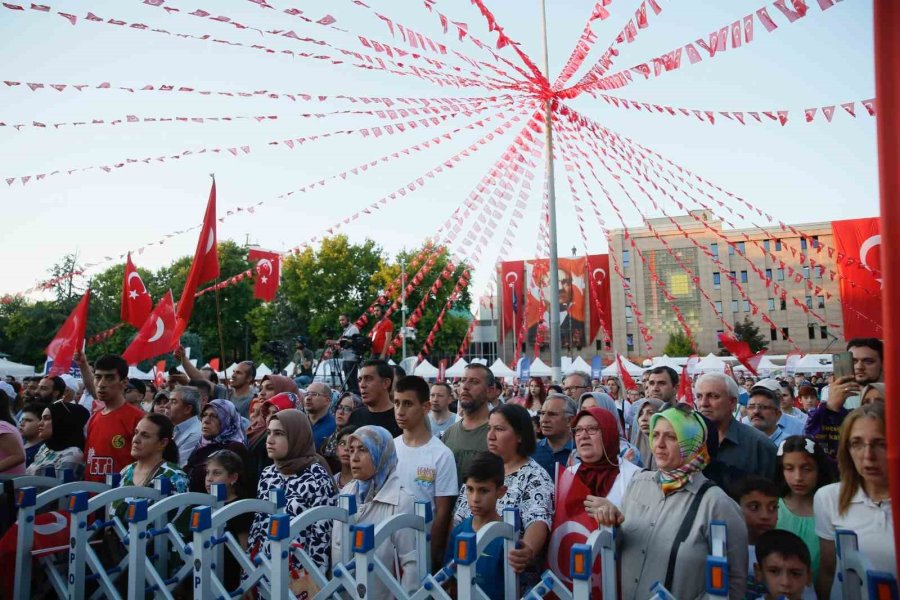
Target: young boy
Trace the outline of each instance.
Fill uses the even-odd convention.
[[[430,432],[427,415],[430,411],[429,386],[425,380],[417,376],[408,376],[397,380],[394,392],[394,416],[402,434],[395,438],[394,443],[398,460],[397,472],[401,485],[418,500],[431,502],[433,511],[432,536],[432,555],[435,566],[439,566],[438,561],[444,553],[454,504],[459,492],[455,461],[452,451]]]
[[[753,570],[757,560],[755,549],[755,545],[760,536],[774,529],[777,522],[779,491],[778,486],[771,480],[755,475],[748,475],[736,483],[733,497],[738,501],[745,519],[748,533],[748,557],[749,561],[747,589],[748,597],[754,597],[753,594],[761,594],[765,591],[762,582],[752,576]]]
[[[755,579],[766,589],[762,598],[769,600],[784,598],[791,600],[802,600],[809,596],[807,590],[811,591],[812,571],[809,550],[801,539],[791,532],[780,530],[771,530],[759,536],[756,543],[756,552]]]
[[[497,502],[506,494],[504,462],[501,458],[488,452],[481,452],[472,459],[464,476],[464,484],[467,502],[472,515],[464,520],[453,528],[444,559],[445,564],[449,563],[454,557],[457,536],[462,533],[477,533],[483,526],[501,519],[497,511]],[[477,561],[475,582],[490,600],[502,600],[504,596],[504,587],[503,566],[505,562],[502,539],[497,539],[491,543]]]
[[[39,429],[43,411],[47,405],[40,403],[30,402],[24,406],[18,427],[24,442],[26,460],[25,463],[26,468],[32,464],[38,452],[43,446],[44,442],[39,435]]]

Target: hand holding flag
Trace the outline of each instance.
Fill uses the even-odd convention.
[[[90,289],[88,289],[45,350],[46,355],[54,361],[48,376],[55,376],[69,372],[75,352],[82,349],[84,343],[88,313],[88,307],[90,299]]]
[[[176,320],[174,304],[171,290],[169,290],[150,315],[138,332],[135,338],[122,355],[130,366],[142,361],[172,351],[177,341],[174,335],[176,326]]]

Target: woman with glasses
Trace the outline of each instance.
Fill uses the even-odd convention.
[[[54,467],[57,473],[64,469],[73,469],[76,480],[83,478],[84,460],[83,450],[85,443],[84,429],[90,416],[87,409],[79,405],[58,401],[43,410],[39,427],[39,437],[44,441],[44,445],[38,452],[33,463],[25,470],[28,475],[41,475],[46,467]]]
[[[623,423],[621,419],[622,415],[612,397],[602,392],[589,392],[581,395],[579,411],[583,411],[597,408],[606,411],[614,417],[617,426],[618,452],[619,457],[640,467],[644,467],[640,452],[626,437]],[[578,460],[578,451],[577,446],[571,460],[572,465]]]
[[[497,502],[497,510],[502,513],[503,508],[517,508],[520,514],[523,533],[519,547],[511,552],[508,558],[509,562],[518,573],[529,570],[529,576],[536,576],[540,558],[548,538],[553,516],[553,482],[546,470],[530,457],[536,449],[536,440],[529,413],[521,405],[503,404],[490,413],[487,436],[488,451],[502,458],[504,463],[506,494]],[[463,486],[456,504],[453,522],[454,527],[472,514],[467,502],[465,488]]]
[[[634,476],[622,499],[621,508],[608,500],[597,501],[592,507],[599,524],[605,526],[620,525],[621,560],[621,599],[642,599],[649,596],[651,586],[659,580],[675,598],[688,599],[704,597],[706,592],[705,565],[710,546],[709,523],[714,520],[723,521],[727,528],[726,554],[728,567],[728,598],[743,598],[746,590],[748,555],[747,529],[738,505],[701,473],[709,460],[707,445],[708,429],[702,415],[678,406],[652,416],[650,440],[658,471],[643,471]]]
[[[872,403],[851,411],[842,424],[837,455],[841,481],[823,487],[816,492],[814,500],[815,530],[819,540],[821,558],[816,587],[819,599],[840,598],[840,586],[833,584],[836,566],[835,534],[838,529],[853,530],[857,535],[859,549],[872,564],[875,570],[889,572],[896,578],[897,572],[892,531],[891,501],[888,484],[888,468],[884,405],[880,403]]]
[[[348,425],[350,416],[354,410],[362,406],[362,401],[359,396],[351,392],[344,392],[337,404],[335,408],[335,420],[336,428],[334,433],[326,438],[319,447],[319,452],[328,462],[332,472],[336,474],[342,471],[342,464],[338,456],[337,447],[340,431]]]
[[[201,413],[201,439],[197,447],[191,454],[184,468],[190,479],[189,491],[202,493],[206,491],[207,464],[210,456],[222,450],[228,450],[238,455],[243,463],[247,463],[249,456],[245,442],[245,435],[241,427],[240,417],[232,403],[228,400],[214,399],[209,402]]]

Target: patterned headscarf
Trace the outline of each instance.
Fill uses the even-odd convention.
[[[653,430],[657,421],[662,418],[669,422],[674,430],[680,447],[680,456],[684,461],[682,465],[670,471],[658,469],[658,478],[663,495],[667,495],[682,488],[690,481],[694,474],[704,469],[710,460],[709,453],[706,445],[707,431],[707,426],[704,420],[698,413],[685,411],[677,408],[671,408],[656,414],[651,419],[651,427],[650,440],[652,447],[653,441]]]
[[[377,426],[364,426],[359,428],[347,438],[355,438],[366,447],[371,457],[375,470],[375,474],[371,479],[364,481],[357,480],[357,488],[358,502],[363,503],[370,501],[381,489],[389,477],[395,470],[398,460],[391,434],[384,428]]]
[[[201,447],[209,445],[223,445],[229,442],[238,442],[246,445],[246,438],[241,426],[241,419],[232,402],[227,400],[215,399],[209,402],[205,410],[210,408],[214,410],[219,421],[220,427],[219,433],[211,441],[202,436],[199,445]]]

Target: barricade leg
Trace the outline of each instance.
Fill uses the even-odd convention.
[[[35,508],[37,489],[33,487],[20,488],[17,493],[18,519],[17,542],[17,549],[15,569],[14,596],[16,600],[30,600],[31,592],[33,527],[35,515]]]

